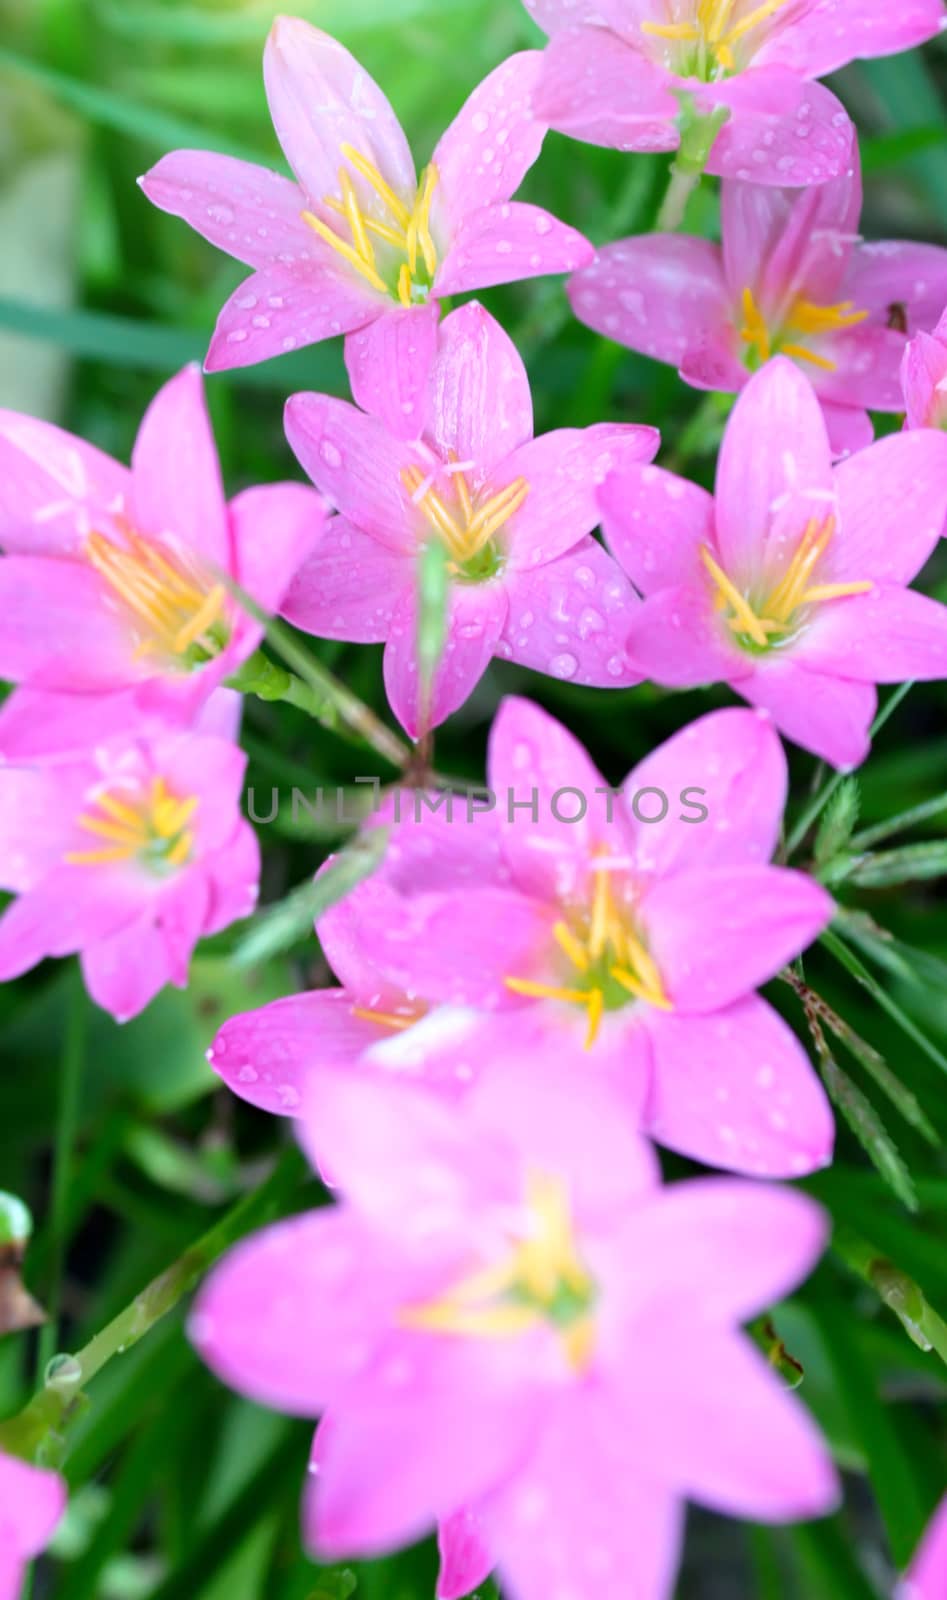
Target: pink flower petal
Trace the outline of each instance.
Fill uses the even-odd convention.
[[[114,868],[63,864],[54,868],[39,884],[8,906],[0,919],[0,982],[21,975],[46,957],[69,955],[98,940],[133,924],[140,915],[143,902],[147,902],[147,890],[133,872]]]
[[[800,297],[824,305],[842,299],[841,286],[855,249],[862,204],[860,167],[856,147],[848,170],[826,183],[797,190],[737,181],[724,181],[721,193],[721,219],[725,275],[734,308],[740,309],[743,290],[749,286],[763,312],[776,315]]]
[[[877,696],[873,686],[849,681],[807,669],[803,661],[773,659],[767,661],[750,676],[742,679],[738,686],[740,693],[753,704],[770,713],[776,726],[784,736],[836,767],[847,770],[860,766],[870,749],[869,729],[877,708]]]
[[[680,140],[675,123],[680,107],[669,91],[667,75],[635,48],[607,29],[594,26],[568,28],[555,33],[544,53],[544,71],[535,97],[538,114],[556,130],[590,143],[628,151],[659,151],[676,149]]]
[[[620,808],[608,804],[609,788],[580,743],[567,728],[531,702],[517,697],[505,698],[494,720],[488,747],[488,781],[498,795],[504,854],[521,891],[548,903],[551,919],[561,898],[586,899],[591,890],[590,859],[606,848],[614,855],[623,855],[631,841]]]
[[[643,1464],[633,1442],[637,1431],[632,1417],[608,1391],[590,1386],[558,1395],[538,1448],[516,1476],[478,1507],[490,1548],[495,1552],[503,1589],[517,1600],[549,1600],[555,1596],[619,1595],[650,1600],[670,1600],[683,1538],[682,1506],[670,1489],[643,1476]]]
[[[202,935],[209,936],[248,916],[255,908],[259,893],[261,861],[259,840],[252,826],[241,818],[228,842],[208,857],[204,869],[210,891]]]
[[[131,484],[129,470],[94,447],[48,423],[12,411],[0,410],[0,545],[7,554],[59,555],[76,553],[100,516],[123,506]]]
[[[138,530],[173,547],[177,545],[214,568],[229,574],[234,564],[220,467],[199,369],[191,364],[165,385],[150,403],[139,429],[132,456],[132,502],[129,513]]]
[[[652,1470],[690,1498],[728,1515],[769,1522],[792,1522],[823,1515],[836,1508],[841,1490],[825,1442],[805,1408],[747,1339],[729,1332],[702,1330],[702,1381],[678,1384],[673,1377],[692,1346],[693,1330],[680,1325],[668,1330],[667,1341],[635,1378],[663,1420],[654,1449]],[[756,1203],[743,1199],[749,1210]]]
[[[650,1138],[708,1166],[775,1178],[793,1178],[826,1166],[831,1159],[835,1130],[831,1109],[810,1061],[794,1033],[765,1001],[752,995],[711,1016],[685,1016],[648,1011],[646,1024],[652,1047],[652,1086],[644,1126]]]
[[[779,840],[788,786],[787,764],[779,738],[767,717],[737,708],[709,713],[684,727],[632,769],[623,787],[627,801],[650,787],[668,798],[668,817],[657,823],[630,822],[636,836],[636,864],[640,870],[657,875],[728,864],[769,862]],[[649,802],[642,798],[639,811],[646,815]],[[700,818],[697,807],[706,808],[706,817]]]
[[[695,582],[701,578],[700,546],[714,547],[714,503],[707,491],[664,469],[650,465],[642,467],[630,465],[611,474],[597,493],[607,545],[641,594],[647,596],[661,589]]]
[[[797,646],[796,659],[817,671],[868,683],[899,683],[909,680],[934,680],[947,677],[947,606],[898,584],[877,583],[871,592],[823,604]]]
[[[167,945],[150,907],[133,922],[112,933],[91,942],[82,949],[80,959],[83,981],[93,1001],[112,1015],[117,1022],[123,1023],[140,1014],[172,979],[171,960]]]
[[[550,36],[562,30],[583,26],[608,27],[618,34],[633,26],[637,14],[650,0],[524,0],[527,11],[540,29]],[[642,16],[650,14],[642,11]]]
[[[212,1067],[236,1095],[261,1109],[279,1115],[299,1115],[309,1074],[324,1064],[349,1066],[366,1048],[379,1042],[379,1026],[354,1015],[352,997],[340,988],[290,995],[257,1009],[231,1017],[216,1036],[208,1055]]]
[[[846,296],[853,299],[858,308],[870,311],[879,320],[887,324],[892,304],[901,305],[905,309],[908,334],[933,329],[947,302],[947,250],[935,245],[903,241],[871,241],[860,245],[855,253],[845,287]]]
[[[343,161],[342,144],[349,143],[376,167],[400,198],[412,203],[415,190],[415,170],[408,143],[388,100],[364,68],[337,40],[301,19],[282,15],[273,23],[264,52],[264,79],[271,115],[282,148],[309,199],[318,208],[325,197],[339,194],[338,170]]]
[[[511,198],[540,154],[546,127],[534,114],[532,98],[543,63],[542,52],[534,50],[512,54],[476,87],[438,143],[432,159],[439,175],[434,199],[435,211],[443,214],[450,234],[456,232],[470,212]]]
[[[238,819],[248,756],[239,746],[228,740],[192,732],[170,734],[154,741],[148,749],[154,775],[162,775],[173,794],[196,797],[198,802],[192,825],[198,850],[204,856],[230,842]]]
[[[296,254],[313,244],[315,236],[301,218],[307,200],[295,183],[273,171],[225,155],[195,150],[178,150],[164,156],[138,183],[149,200],[163,211],[183,219],[213,245],[250,266],[260,268],[278,265],[285,253]]]
[[[353,398],[361,408],[379,419],[393,435],[406,438],[418,438],[429,424],[427,390],[438,343],[439,302],[431,300],[427,305],[389,312],[346,336],[345,357]]]
[[[367,416],[346,402],[326,395],[305,393],[291,396],[285,408],[285,428],[288,441],[302,466],[331,504],[363,531],[395,551],[415,553],[417,538],[400,472],[414,461],[413,455],[374,417]]]
[[[866,324],[822,336],[813,342],[813,349],[824,359],[834,363],[831,371],[813,371],[814,384],[822,402],[896,413],[904,408],[900,380],[900,368],[905,346],[904,336],[891,328]]]
[[[273,266],[252,275],[236,289],[221,309],[205,362],[206,372],[222,371],[253,364],[329,338],[357,330],[384,313],[388,301],[358,277],[340,270],[328,250],[313,235],[314,245],[307,260],[305,251],[300,253],[297,264]]]
[[[296,575],[308,560],[318,560],[319,549],[328,536],[329,521],[324,501],[316,492],[297,482],[255,486],[244,491],[231,502],[230,511],[235,553],[236,575],[240,584],[265,611],[274,612],[280,608]]]
[[[533,669],[575,683],[607,688],[625,687],[641,680],[625,652],[629,613],[639,601],[617,564],[593,538],[583,538],[563,555],[544,565],[528,571],[508,570],[503,581],[510,610],[498,654]]]
[[[710,86],[698,96],[707,108],[726,105],[731,113],[713,144],[705,171],[715,176],[783,187],[804,187],[820,184],[844,174],[850,162],[854,136],[853,126],[840,101],[823,85],[808,81],[778,66],[760,66]]]
[[[832,488],[831,455],[823,416],[811,384],[791,361],[779,356],[768,363],[752,378],[737,400],[722,443],[717,468],[717,538],[721,564],[734,582],[753,581],[773,564],[770,544],[780,549],[785,539],[785,517],[798,517],[801,529],[806,518],[819,510],[818,500],[830,500]],[[785,515],[774,516],[774,505],[785,505]]]
[[[63,1481],[57,1474],[4,1454],[0,1454],[0,1555],[8,1555],[15,1560],[18,1578],[20,1565],[40,1554],[50,1539],[65,1509],[66,1491]],[[9,1600],[15,1600],[20,1587],[9,1588]],[[0,1578],[4,1577],[4,1569],[0,1565]],[[7,1594],[1,1589],[3,1600],[7,1600]]]
[[[473,463],[467,475],[472,487],[481,488],[486,478],[513,450],[533,437],[533,414],[529,381],[520,353],[498,322],[475,301],[452,312],[440,326],[437,355],[431,376],[431,436],[443,458],[453,451],[458,461]]]
[[[414,739],[427,729],[437,727],[468,699],[491,661],[506,623],[508,606],[503,586],[495,582],[476,584],[452,583],[448,600],[446,641],[430,690],[430,704],[424,704],[417,652],[418,617],[416,587],[403,593],[393,613],[383,664],[384,682],[390,706],[408,734]]]
[[[438,1528],[438,1541],[440,1565],[436,1588],[436,1600],[462,1600],[488,1578],[493,1566],[493,1558],[486,1545],[483,1533],[475,1513],[467,1508],[453,1513],[441,1521]]]
[[[90,772],[88,761],[83,761],[53,768],[14,768],[0,765],[0,884],[6,892],[21,893],[35,887],[62,860],[64,840],[70,837],[75,818],[83,808]]]
[[[942,417],[947,414],[943,381],[947,373],[947,347],[940,337],[920,332],[908,345],[904,354],[901,374],[907,413],[907,425],[911,430],[942,426]]]
[[[906,432],[885,438],[852,461],[842,463],[835,472],[839,524],[823,563],[827,581],[865,581],[909,582],[920,571],[937,545],[947,517],[947,438],[934,431]]]
[[[940,1600],[947,1580],[947,1497],[940,1504],[926,1531],[920,1547],[914,1557],[903,1588],[898,1591],[898,1600]]]
[[[301,564],[281,604],[281,614],[294,625],[320,638],[339,638],[358,643],[382,643],[389,635],[394,610],[415,579],[415,564],[411,557],[388,547],[341,516],[331,517],[317,550]]]
[[[811,77],[821,77],[854,60],[888,55],[911,48],[935,36],[943,28],[943,8],[939,0],[899,0],[895,8],[886,0],[819,0],[795,19],[772,31],[760,53],[760,59],[781,65]]]
[[[730,355],[734,367],[733,386],[738,387],[745,376],[735,354],[738,342],[733,324],[731,299],[724,281],[720,248],[711,241],[687,236],[654,234],[619,241],[600,250],[595,260],[569,281],[568,292],[576,316],[589,327],[633,350],[680,368],[709,346]]]
[[[675,1009],[686,1013],[716,1011],[754,990],[807,948],[835,915],[835,904],[826,891],[803,873],[769,866],[730,864],[667,876],[649,888],[641,905],[641,916],[651,951]],[[706,938],[707,927],[714,929],[712,941]]]
[[[872,421],[867,412],[821,399],[821,404],[833,458],[844,458],[859,453],[873,444],[875,436]]]
[[[90,567],[75,562],[16,555],[0,558],[0,676],[14,682],[25,680],[35,687],[75,691],[104,690],[136,681],[143,676],[145,666],[134,658],[131,627],[112,605],[110,590],[101,576]]]
[[[530,486],[525,501],[506,523],[502,536],[511,569],[530,570],[565,553],[600,523],[598,491],[612,471],[651,460],[658,450],[659,436],[655,429],[629,424],[600,423],[583,429],[559,429],[524,443],[502,463],[491,477],[490,490],[495,493],[521,478]]]
[[[719,681],[740,682],[753,672],[752,662],[732,641],[732,636],[713,609],[709,581],[704,589],[683,585],[662,589],[643,602],[629,619],[628,654],[642,675],[668,687],[685,688],[705,686]]]
[[[545,275],[572,272],[590,262],[595,250],[581,234],[535,205],[511,201],[482,207],[468,214],[457,230],[450,249],[437,272],[434,288],[439,297],[443,297]]]

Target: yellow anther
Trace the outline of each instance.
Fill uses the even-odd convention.
[[[554,925],[553,935],[560,947],[576,967],[581,971],[587,971],[589,966],[589,954],[586,948],[565,922],[559,921]]]
[[[95,795],[93,803],[97,810],[80,813],[76,826],[96,837],[112,841],[108,848],[68,852],[63,859],[71,865],[96,865],[129,860],[140,855],[155,864],[177,867],[187,863],[193,849],[194,838],[188,824],[199,804],[197,796],[180,798],[171,793],[160,777],[136,794],[123,784],[120,798],[113,792],[103,791]]]
[[[641,31],[648,34],[676,41],[689,42],[698,42],[702,36],[695,25],[684,23],[670,23],[664,24],[646,20],[641,23]]]
[[[806,604],[869,593],[876,587],[872,581],[855,581],[850,583],[817,585],[805,590],[801,598],[801,603]]]
[[[781,353],[798,361],[802,361],[825,371],[832,372],[837,370],[837,363],[830,358],[798,344],[792,342],[780,344]]]
[[[324,221],[309,210],[304,210],[301,214],[303,220],[337,253],[344,259],[374,288],[387,295],[387,286],[376,270],[373,264],[362,257],[355,248],[342,239]]]
[[[717,609],[730,609],[732,614],[726,620],[731,631],[765,647],[773,636],[791,632],[799,609],[812,604],[871,592],[875,586],[869,581],[855,581],[847,583],[811,584],[810,580],[827,550],[836,529],[835,516],[811,517],[782,577],[760,607],[758,614],[725,573],[705,546],[701,551],[701,556],[715,584]]]
[[[734,21],[734,13],[738,0],[697,0],[694,21],[678,20],[666,22],[645,21],[640,25],[643,33],[687,45],[697,44],[701,49],[702,75],[704,66],[731,72],[737,69],[733,46],[777,13],[789,0],[765,0],[739,20]]]
[[[766,322],[759,309],[751,289],[747,287],[743,289],[742,302],[744,317],[744,324],[740,331],[742,339],[749,345],[757,350],[762,361],[767,361],[773,351],[769,332]]]
[[[778,330],[771,332],[751,290],[748,286],[742,293],[743,324],[739,332],[743,341],[758,353],[761,361],[767,361],[773,353],[779,353],[826,371],[836,371],[837,363],[829,357],[785,335],[799,334],[808,337],[819,337],[858,326],[868,318],[869,312],[854,309],[854,302],[847,301],[825,306],[803,299],[796,301]]]
[[[403,234],[409,224],[411,213],[384,178],[378,168],[349,143],[344,143],[341,147],[341,153],[349,162],[365,179],[398,223]]]
[[[730,46],[758,26],[768,20],[786,4],[788,0],[765,0],[760,6],[729,28],[725,35],[721,36],[723,44]]]
[[[564,987],[508,976],[504,980],[504,984],[511,992],[531,998],[560,1000],[567,1003],[585,1006],[589,1003],[589,991],[576,988]]]
[[[429,521],[443,538],[460,569],[475,557],[502,528],[525,501],[530,488],[524,479],[518,479],[481,504],[476,506],[464,473],[456,470],[446,475],[456,494],[459,516],[454,513],[418,467],[402,469],[401,481],[412,500],[423,510]]]
[[[364,218],[360,208],[350,176],[345,170],[341,168],[339,175],[343,208],[352,232],[354,245],[360,256],[368,265],[374,266],[375,262],[374,250],[368,237]]]
[[[372,287],[387,295],[393,295],[403,307],[410,308],[429,288],[438,266],[437,250],[430,229],[430,212],[438,175],[433,163],[423,173],[410,208],[385,179],[376,165],[349,143],[340,147],[351,168],[368,184],[373,197],[368,205],[382,205],[384,216],[372,216],[360,200],[352,175],[344,168],[339,171],[340,196],[323,196],[322,206],[345,220],[351,239],[344,238],[311,210],[301,213],[306,223]],[[404,260],[379,263],[372,238],[389,246]],[[428,278],[416,283],[419,250]],[[379,267],[388,274],[387,281]]]
[[[353,1006],[350,1013],[353,1017],[373,1023],[393,1031],[404,1031],[414,1025],[420,1015],[420,1011],[407,1015],[374,1010],[357,1006]]]
[[[136,647],[136,654],[157,653],[184,656],[192,645],[202,642],[212,654],[217,644],[209,631],[225,617],[227,594],[222,585],[207,586],[200,575],[178,568],[154,546],[130,529],[124,531],[124,542],[120,544],[98,532],[91,533],[84,544],[84,555],[146,632]]]
[[[795,301],[786,326],[802,333],[816,334],[841,330],[859,325],[869,317],[868,310],[855,310],[853,301],[846,301],[824,306],[802,299]]]
[[[586,1037],[584,1043],[584,1048],[589,1051],[594,1045],[599,1033],[604,1012],[604,992],[597,987],[588,991],[586,1002],[588,1017],[588,1023]]]
[[[723,601],[730,606],[740,626],[740,631],[744,632],[758,645],[765,646],[767,642],[767,634],[749,603],[719,565],[707,547],[702,545],[700,553],[702,561],[710,574]]]
[[[400,266],[397,286],[399,302],[405,309],[410,308],[412,301],[412,281],[411,269],[407,261]]]

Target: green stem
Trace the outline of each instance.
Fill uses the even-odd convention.
[[[67,1236],[69,1225],[69,1204],[78,1120],[88,1007],[88,1001],[77,969],[70,976],[70,993],[66,1013],[64,1041],[60,1068],[58,1106],[53,1157],[52,1186],[50,1206],[49,1285],[46,1295],[47,1321],[41,1330],[38,1343],[38,1381],[42,1381],[46,1366],[57,1348]]]
[[[811,828],[833,796],[838,790],[849,774],[844,772],[836,772],[830,782],[817,794],[806,808],[789,837],[782,857],[787,860],[803,843]],[[869,736],[872,740],[898,708],[914,685],[912,680],[899,686],[879,712],[869,730]]]
[[[820,942],[861,986],[865,988],[875,1001],[932,1062],[947,1073],[947,1057],[925,1035],[887,992],[833,928],[827,928],[820,937]]]
[[[298,648],[290,635],[284,636],[279,625],[270,623],[270,641],[297,670],[291,671],[272,661],[259,649],[227,680],[228,686],[268,702],[279,701],[297,707],[332,732],[341,735],[354,734],[390,765],[401,770],[410,760],[411,750],[360,700],[354,695],[326,668]]]
[[[684,220],[688,203],[693,192],[700,182],[701,172],[690,170],[674,163],[671,168],[669,183],[656,219],[655,231],[661,233],[675,232],[680,228]]]
[[[848,848],[855,852],[862,852],[883,841],[892,835],[937,817],[947,810],[947,793],[943,793],[938,796],[909,809],[881,823],[855,834],[849,842]]]
[[[708,455],[720,442],[724,426],[733,404],[733,397],[712,392],[705,395],[698,404],[681,431],[674,448],[664,465],[669,472],[681,473],[694,456]]]
[[[86,1384],[114,1357],[138,1342],[197,1285],[207,1271],[231,1245],[280,1209],[297,1186],[306,1168],[301,1152],[293,1145],[285,1150],[268,1178],[255,1191],[244,1196],[200,1239],[143,1290],[132,1302],[75,1354],[52,1361],[45,1383],[21,1412],[0,1425],[0,1448],[28,1459],[40,1457],[52,1465],[62,1452],[60,1432],[77,1408]]]

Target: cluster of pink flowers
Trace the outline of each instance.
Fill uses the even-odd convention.
[[[947,522],[947,253],[927,245],[861,242],[859,156],[848,114],[815,79],[852,59],[917,45],[943,26],[942,0],[526,0],[549,45],[511,57],[476,89],[419,174],[388,99],[344,47],[301,20],[278,19],[265,49],[266,95],[293,179],[205,151],[170,153],[140,182],[150,200],[253,269],[222,310],[206,362],[213,372],[343,334],[353,400],[294,394],[285,408],[287,440],[311,481],[251,488],[226,502],[198,373],[188,368],[160,391],[141,425],[130,470],[48,424],[0,412],[0,675],[18,685],[0,712],[0,841],[11,904],[0,919],[0,979],[77,952],[91,996],[120,1020],[138,1013],[167,981],[184,986],[195,944],[251,910],[259,879],[258,841],[241,813],[240,697],[226,684],[261,643],[261,610],[322,638],[381,644],[390,707],[412,739],[425,736],[467,700],[494,656],[585,687],[732,685],[747,702],[687,725],[610,789],[572,733],[525,699],[504,700],[492,728],[488,776],[495,803],[459,820],[446,794],[396,792],[372,821],[386,836],[381,867],[320,919],[317,932],[340,987],[288,997],[225,1024],[209,1056],[233,1092],[273,1113],[289,1113],[337,1204],[278,1225],[237,1248],[204,1285],[191,1325],[196,1347],[224,1380],[265,1403],[319,1421],[303,1517],[310,1548],[327,1559],[376,1554],[439,1529],[442,1600],[464,1595],[495,1567],[511,1600],[664,1600],[675,1584],[684,1500],[770,1522],[825,1514],[839,1495],[826,1444],[740,1327],[795,1287],[820,1256],[826,1221],[810,1199],[776,1184],[829,1163],[835,1134],[829,1104],[800,1041],[758,991],[832,921],[833,899],[808,874],[773,864],[788,790],[781,734],[842,769],[865,759],[878,684],[947,676],[947,609],[910,588]],[[441,302],[461,292],[562,272],[577,316],[601,333],[674,366],[695,387],[738,394],[719,456],[715,496],[655,464],[656,431],[620,421],[534,436],[529,378],[510,337],[475,300],[441,317]],[[550,129],[627,151],[676,151],[677,176],[701,169],[722,177],[722,244],[666,233],[594,247],[564,222],[513,197]],[[0,1600],[62,1509],[58,1480],[0,1457]],[[447,579],[444,643],[429,684],[419,654],[420,562],[438,545]],[[946,1558],[942,1515],[905,1583],[912,1600],[940,1595]],[[662,1186],[652,1141],[731,1175]],[[869,411],[907,412],[907,428],[875,444]]]

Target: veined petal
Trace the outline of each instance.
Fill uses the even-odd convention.
[[[533,417],[530,385],[522,358],[504,329],[478,302],[470,302],[451,313],[440,325],[436,357],[431,374],[430,425],[432,437],[445,458],[452,450],[459,462],[472,464],[466,475],[471,486],[479,489],[487,477],[512,451],[533,437]]]
[[[819,356],[832,363],[832,370],[812,369],[812,380],[823,404],[833,404],[889,412],[902,412],[904,404],[900,380],[900,369],[905,347],[904,336],[894,329],[866,323],[821,336],[811,345]]]
[[[441,297],[551,274],[574,272],[591,260],[595,250],[583,235],[535,205],[512,201],[485,206],[467,214],[457,230],[435,278],[434,291]]]
[[[319,638],[338,638],[357,643],[378,643],[387,640],[396,607],[415,581],[415,563],[411,555],[392,549],[341,516],[331,518],[316,550],[299,567],[282,602],[280,613],[295,626]]]
[[[244,491],[229,504],[235,551],[236,575],[240,584],[266,612],[275,612],[280,608],[294,578],[307,561],[318,560],[318,551],[328,538],[329,519],[324,501],[315,491],[298,482],[257,485]]]
[[[762,47],[758,59],[790,68],[811,78],[824,76],[854,60],[888,55],[909,49],[935,36],[943,28],[943,8],[939,0],[899,0],[895,7],[886,0],[818,0],[795,19],[772,31]]]
[[[668,587],[692,584],[701,580],[700,547],[714,544],[714,501],[708,491],[660,467],[630,464],[611,473],[597,493],[607,546],[640,593],[646,596]]]
[[[301,19],[283,16],[274,21],[264,52],[264,81],[273,122],[284,153],[311,202],[318,208],[325,196],[337,194],[343,144],[349,143],[374,165],[400,198],[414,197],[415,169],[405,135],[385,95],[366,71],[340,42]]]
[[[80,963],[84,983],[92,1000],[121,1024],[140,1014],[172,979],[171,960],[162,932],[150,907],[129,924],[89,943],[80,951]]]
[[[92,776],[92,770],[87,760],[74,761],[55,766],[17,768],[0,765],[0,885],[6,892],[19,893],[32,889],[61,861]]]
[[[571,27],[555,33],[544,53],[543,73],[535,96],[538,114],[555,129],[585,142],[628,151],[659,151],[676,149],[680,141],[675,121],[680,108],[670,91],[668,75],[615,33],[597,26]]]
[[[429,707],[423,704],[417,653],[418,613],[416,584],[403,593],[393,613],[383,664],[384,680],[389,702],[399,721],[413,739],[442,722],[468,699],[491,661],[506,623],[508,607],[504,587],[496,581],[477,584],[451,583],[448,602],[446,642],[433,679]]]
[[[840,102],[826,87],[779,68],[760,65],[708,87],[697,96],[707,109],[725,105],[730,112],[711,149],[705,171],[716,176],[784,187],[805,187],[837,178],[848,169],[854,140],[854,127]]]
[[[0,546],[7,554],[44,555],[74,555],[99,518],[123,510],[130,488],[130,471],[99,450],[52,424],[12,411],[0,410]]]
[[[287,996],[263,1007],[231,1017],[215,1037],[207,1059],[229,1088],[242,1099],[270,1113],[295,1116],[300,1113],[310,1073],[323,1067],[350,1066],[363,1051],[378,1043],[384,1032],[377,1024],[357,1015],[352,996],[343,989],[329,989]]]
[[[629,617],[639,600],[617,564],[594,538],[583,538],[563,555],[535,569],[507,571],[503,580],[509,608],[505,630],[497,652],[502,657],[569,682],[602,688],[623,688],[639,682],[641,677],[625,651]]]
[[[870,580],[906,583],[916,576],[936,548],[947,518],[947,437],[933,430],[906,431],[880,440],[856,459],[836,467],[834,481],[838,499],[839,526],[824,559],[825,582],[844,582]]]
[[[429,421],[428,388],[438,345],[439,302],[432,300],[426,305],[402,310],[393,309],[345,337],[345,357],[353,398],[361,409],[378,418],[393,435],[409,439],[418,438],[427,428]]]
[[[947,1498],[941,1502],[927,1529],[919,1549],[915,1555],[903,1586],[897,1593],[897,1600],[937,1600],[947,1574]]]
[[[207,410],[202,378],[198,366],[188,365],[159,391],[144,414],[132,454],[132,488],[130,514],[135,528],[173,546],[177,545],[214,569],[229,573],[233,570],[233,552],[218,455]]]
[[[462,1600],[488,1578],[494,1563],[492,1554],[486,1544],[481,1526],[475,1512],[469,1509],[461,1509],[441,1520],[438,1529],[438,1542],[440,1565],[436,1588],[436,1600]]]
[[[935,680],[947,677],[947,606],[924,595],[894,583],[876,583],[870,592],[823,604],[796,649],[797,660],[819,672],[867,683],[899,683],[911,680]]]
[[[34,687],[87,692],[119,687],[140,679],[146,671],[144,663],[134,659],[130,628],[112,606],[106,582],[91,567],[75,562],[16,555],[0,558],[0,676],[14,682],[25,681]]]
[[[213,245],[256,269],[277,266],[286,252],[296,256],[314,240],[302,217],[307,201],[297,185],[276,172],[223,154],[194,150],[178,150],[163,157],[138,183],[147,197],[158,208],[185,221]]]
[[[667,687],[690,688],[706,686],[720,681],[738,683],[753,672],[752,659],[738,648],[713,608],[709,582],[699,586],[682,584],[658,590],[644,601],[629,618],[627,652],[643,676]]]
[[[851,770],[863,762],[870,748],[869,728],[877,709],[877,695],[873,686],[844,680],[806,667],[803,661],[783,659],[768,661],[738,683],[738,690],[751,703],[769,712],[776,726],[784,736],[840,769]]]
[[[720,248],[711,241],[687,236],[655,234],[618,241],[601,249],[593,262],[569,280],[568,291],[575,315],[587,326],[629,348],[679,368],[707,346],[736,346],[730,299],[724,280]]]
[[[437,144],[432,160],[439,177],[434,199],[435,215],[442,211],[449,234],[454,234],[469,212],[510,199],[539,155],[547,127],[534,113],[533,96],[543,63],[542,51],[521,51],[507,58],[477,86]]]
[[[947,303],[947,249],[932,244],[909,241],[868,241],[860,245],[854,254],[845,287],[845,297],[854,299],[858,308],[868,310],[882,323],[888,323],[892,306],[903,307],[908,336],[933,329]]]
[[[834,459],[844,459],[865,450],[873,444],[875,436],[872,420],[866,411],[820,398],[831,450]]]
[[[201,936],[211,936],[253,912],[258,900],[261,864],[260,844],[254,828],[241,817],[229,840],[205,859],[204,869],[209,895]]]
[[[656,1141],[708,1166],[773,1178],[792,1178],[821,1168],[831,1161],[835,1130],[832,1112],[816,1073],[797,1037],[766,1002],[753,994],[710,1016],[674,1015],[650,1010],[645,1019],[652,1050],[651,1088],[643,1130]]]
[[[61,863],[7,908],[0,919],[0,982],[21,975],[45,958],[70,955],[134,923],[140,915],[143,901],[147,901],[148,890],[132,871],[116,868],[81,867]]]
[[[744,288],[750,288],[763,312],[779,313],[800,298],[819,304],[831,304],[848,297],[840,291],[856,248],[862,202],[862,187],[857,147],[853,147],[852,162],[838,177],[822,184],[796,190],[729,179],[722,184],[721,209],[724,266],[731,303],[739,308]]]
[[[379,420],[366,415],[347,402],[325,395],[304,393],[291,396],[285,408],[285,429],[289,444],[306,472],[332,505],[366,534],[373,536],[393,551],[414,554],[417,540],[400,472],[414,460],[406,446],[393,437]]]
[[[362,327],[386,311],[387,299],[353,273],[348,274],[330,259],[331,252],[317,240],[310,252],[301,251],[296,264],[273,266],[254,274],[235,290],[220,312],[205,362],[206,372],[226,370],[253,364]]]

